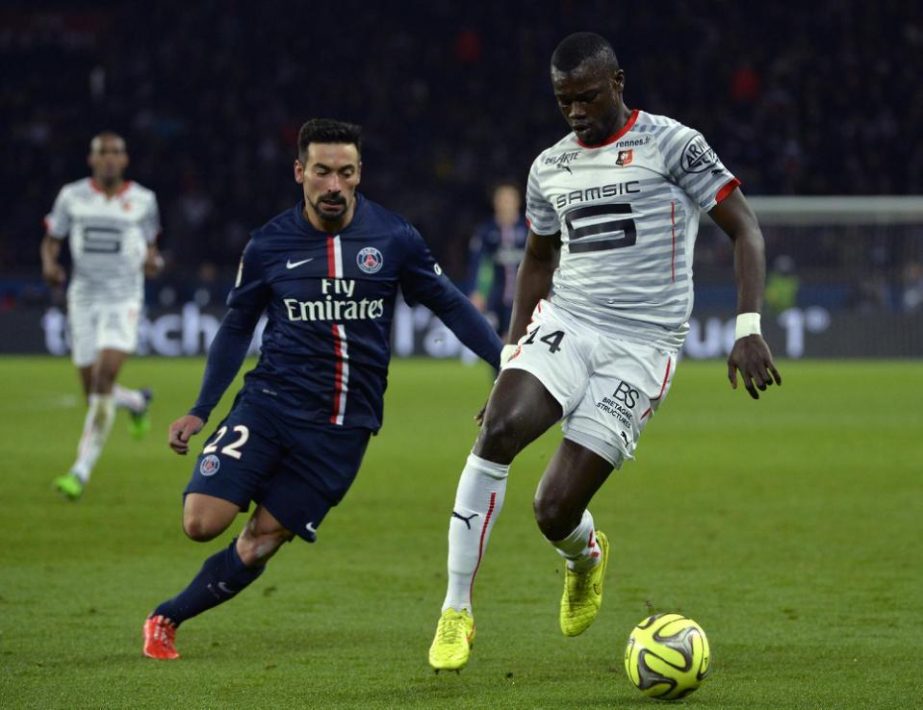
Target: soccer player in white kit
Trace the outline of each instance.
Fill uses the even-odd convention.
[[[737,338],[727,362],[731,386],[736,388],[738,371],[750,396],[781,380],[759,326],[765,268],[763,239],[753,212],[740,191],[738,180],[725,168],[701,134],[672,119],[627,108],[623,99],[625,76],[608,41],[596,34],[583,32],[565,37],[551,57],[551,78],[557,103],[572,132],[537,157],[529,173],[526,210],[530,225],[526,254],[519,271],[511,326],[501,371],[485,410],[482,427],[459,481],[449,529],[448,589],[428,660],[434,669],[458,670],[467,663],[475,630],[471,601],[474,578],[503,501],[510,463],[523,448],[561,419],[565,437],[542,477],[533,503],[539,529],[565,560],[565,582],[558,621],[565,636],[578,636],[593,622],[600,608],[609,547],[605,535],[596,529],[587,505],[613,469],[633,457],[640,433],[670,389],[693,304],[692,264],[700,211],[706,211],[733,242],[738,297]]]
[[[54,487],[71,501],[80,498],[112,426],[117,405],[130,411],[133,432],[140,437],[150,426],[147,414],[151,391],[126,389],[115,383],[125,358],[136,350],[138,338],[138,320],[142,309],[144,276],[154,277],[164,265],[155,241],[161,229],[155,193],[123,176],[129,161],[124,140],[115,133],[103,132],[92,139],[88,161],[93,176],[67,184],[60,191],[46,220],[46,234],[41,245],[43,278],[53,287],[63,286],[68,277],[59,259],[63,239],[69,238],[73,266],[67,293],[68,315],[73,361],[77,368],[89,403],[76,459],[67,474],[54,479]]]

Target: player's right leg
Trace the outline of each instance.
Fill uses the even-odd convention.
[[[519,369],[501,372],[488,403],[481,432],[461,474],[449,526],[448,577],[447,591],[436,633],[429,652],[429,663],[436,670],[459,670],[467,664],[475,631],[471,603],[474,579],[484,553],[491,530],[502,507],[510,461],[528,444],[543,433],[561,417],[561,406],[534,374]]]
[[[98,354],[97,346],[100,315],[98,307],[92,304],[78,304],[68,301],[68,326],[70,334],[72,359],[80,374],[82,386],[87,397],[87,410],[77,450],[77,457],[67,473],[54,479],[53,486],[57,491],[70,500],[76,500],[80,498],[90,477],[92,466],[98,456],[114,415],[114,409],[105,397],[99,397],[93,390],[93,376]]]

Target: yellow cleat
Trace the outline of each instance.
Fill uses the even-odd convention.
[[[609,547],[606,535],[598,530],[594,533],[600,550],[600,561],[596,566],[582,573],[577,573],[565,566],[565,585],[560,608],[560,626],[564,635],[573,637],[581,634],[593,623],[601,607],[605,572],[609,554]]]
[[[475,627],[473,618],[467,610],[460,611],[450,608],[443,611],[438,623],[436,633],[432,644],[429,650],[429,664],[435,669],[437,673],[441,670],[452,670],[459,671],[467,664],[475,633]]]

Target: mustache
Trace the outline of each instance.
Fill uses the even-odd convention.
[[[318,202],[323,202],[331,204],[346,204],[346,199],[342,195],[336,194],[334,195],[327,195],[320,198]]]

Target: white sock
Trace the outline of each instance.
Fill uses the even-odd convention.
[[[69,471],[77,476],[85,483],[89,480],[90,474],[100,454],[111,429],[115,415],[115,403],[113,395],[90,394],[89,399],[89,406],[85,419],[83,431],[78,447],[77,459]]]
[[[470,454],[459,480],[448,535],[448,581],[447,592],[442,610],[450,608],[472,610],[471,599],[474,579],[488,541],[491,530],[502,507],[506,486],[509,466],[494,463]]]
[[[127,409],[132,412],[137,413],[142,413],[146,406],[146,401],[144,396],[140,390],[131,389],[125,388],[115,383],[112,393],[116,406]]]
[[[593,518],[589,511],[585,510],[578,526],[565,538],[559,541],[550,541],[560,555],[565,558],[568,567],[572,570],[579,573],[584,572],[599,564],[601,557],[601,553],[596,538]]]

